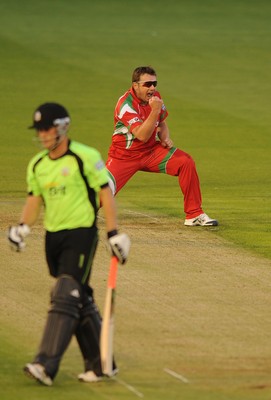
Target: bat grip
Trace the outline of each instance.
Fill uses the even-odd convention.
[[[108,282],[108,288],[114,289],[116,287],[116,283],[118,267],[118,261],[117,257],[113,256],[114,257],[111,257],[109,273]]]

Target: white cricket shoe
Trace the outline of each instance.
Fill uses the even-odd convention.
[[[79,381],[88,383],[92,383],[97,382],[102,380],[102,376],[97,376],[93,371],[89,370],[90,371],[87,371],[78,375],[78,377]]]
[[[203,213],[198,216],[194,218],[189,219],[185,219],[184,225],[187,226],[218,226],[218,221],[214,219],[211,219],[207,214]]]
[[[96,382],[101,381],[104,376],[109,377],[105,375],[101,376],[97,376],[93,371],[89,370],[90,371],[87,371],[78,375],[78,377],[79,381],[88,383],[92,383]],[[114,368],[116,369],[113,369],[112,374],[109,376],[111,377],[115,376],[118,372],[119,371],[118,368]]]
[[[44,368],[41,364],[36,363],[30,364],[32,363],[29,363],[25,365],[24,370],[25,374],[30,377],[35,379],[42,384],[46,386],[52,386],[53,382],[51,378],[45,373],[45,369]]]

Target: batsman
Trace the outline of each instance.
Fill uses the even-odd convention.
[[[108,174],[99,152],[93,148],[69,139],[67,135],[70,124],[70,117],[67,111],[62,105],[55,103],[44,103],[35,110],[31,128],[36,130],[37,138],[43,149],[30,160],[27,170],[28,195],[24,206],[19,224],[10,227],[8,234],[9,242],[16,251],[21,251],[25,246],[25,238],[30,232],[31,227],[36,221],[42,208],[44,208],[45,244],[45,252],[50,274],[56,279],[51,294],[50,308],[38,351],[32,362],[25,365],[24,370],[27,375],[47,386],[51,386],[57,374],[62,357],[73,335],[75,335],[84,360],[85,371],[78,376],[79,380],[86,382],[96,382],[102,378],[99,340],[101,327],[101,318],[93,296],[93,290],[89,283],[92,265],[98,242],[97,214],[100,203],[102,202],[107,234],[108,247],[112,255],[116,256],[121,264],[126,262],[130,247],[130,238],[124,233],[118,233],[115,203],[108,182]],[[118,371],[114,362],[112,375]]]

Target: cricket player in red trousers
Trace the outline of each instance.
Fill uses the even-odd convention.
[[[160,173],[165,173],[172,176],[177,176],[184,198],[184,211],[186,215],[184,225],[189,226],[218,226],[218,221],[209,217],[202,209],[202,200],[199,180],[194,161],[190,155],[173,146],[166,120],[168,113],[159,93],[156,89],[157,83],[157,76],[155,70],[149,66],[142,66],[135,69],[132,76],[132,86],[124,95],[120,97],[115,108],[114,121],[114,131],[106,165],[110,176],[110,186],[115,196],[118,192],[137,171]]]

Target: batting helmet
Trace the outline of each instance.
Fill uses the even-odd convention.
[[[66,109],[62,105],[55,103],[48,103],[41,104],[35,111],[33,117],[33,124],[28,128],[39,130],[47,130],[54,126],[58,128],[58,134],[66,134],[70,123],[70,117]]]

